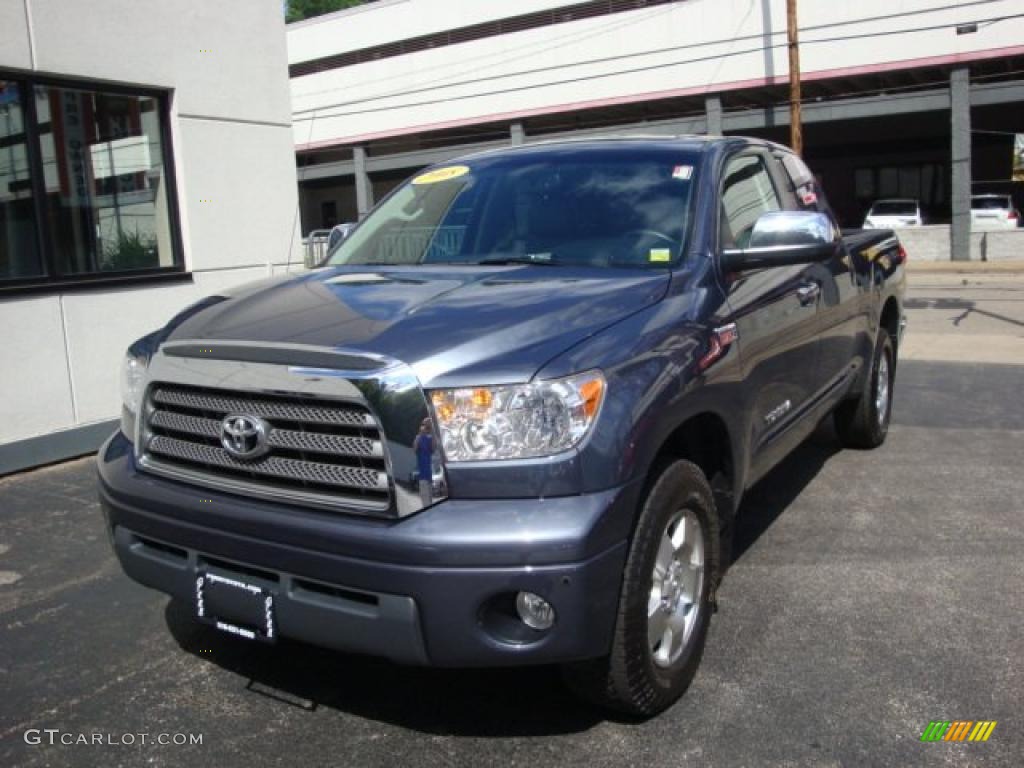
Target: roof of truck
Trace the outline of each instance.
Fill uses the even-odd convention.
[[[638,148],[660,150],[683,149],[700,150],[712,144],[721,143],[755,145],[762,146],[770,149],[791,152],[789,148],[772,142],[756,138],[733,136],[703,135],[678,135],[674,136],[631,134],[621,135],[571,137],[536,141],[525,144],[493,148],[465,155],[458,159],[469,159],[508,154],[531,153],[541,153],[567,146],[580,149],[620,148],[624,145],[634,145]]]

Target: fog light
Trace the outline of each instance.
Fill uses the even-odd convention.
[[[555,610],[548,602],[538,595],[528,592],[519,592],[516,597],[516,608],[520,618],[530,628],[543,631],[548,629],[555,623]]]

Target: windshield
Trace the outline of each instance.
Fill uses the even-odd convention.
[[[987,196],[983,197],[973,197],[971,207],[977,210],[1008,210],[1010,207],[1010,198],[1002,196]]]
[[[915,216],[917,213],[917,206],[916,202],[907,200],[893,200],[889,201],[878,201],[872,206],[871,215],[879,215]]]
[[[396,190],[331,254],[329,265],[403,265],[453,263],[530,263],[555,266],[642,267],[663,268],[672,264],[681,252],[688,227],[689,205],[697,155],[692,150],[654,151],[564,148],[480,158],[423,172]]]

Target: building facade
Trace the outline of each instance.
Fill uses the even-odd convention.
[[[163,325],[176,311],[204,296],[287,269],[289,260],[301,261],[283,13],[278,0],[223,0],[214,4],[175,0],[111,0],[102,4],[53,0],[0,0],[0,328],[0,473],[93,450],[112,430],[120,412],[119,371],[125,348],[134,339]]]
[[[526,141],[614,133],[724,133],[755,135],[788,144],[789,98],[785,0],[522,0],[514,4],[495,0],[381,0],[356,8],[287,26],[294,138],[298,158],[303,232],[357,218],[400,180],[426,165],[479,149]],[[919,198],[928,220],[941,226],[948,259],[949,222],[964,224],[971,192],[1011,192],[1023,208],[1024,183],[1011,181],[1014,133],[1024,132],[1024,7],[1016,0],[798,0],[805,158],[821,179],[844,226],[859,226],[873,199],[897,197]]]

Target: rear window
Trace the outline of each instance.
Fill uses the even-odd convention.
[[[871,213],[874,215],[901,215],[912,216],[917,214],[917,206],[915,202],[911,201],[878,201],[872,206]]]
[[[1009,197],[997,196],[985,196],[983,197],[973,197],[971,207],[977,210],[1006,210],[1010,209],[1010,201]]]

